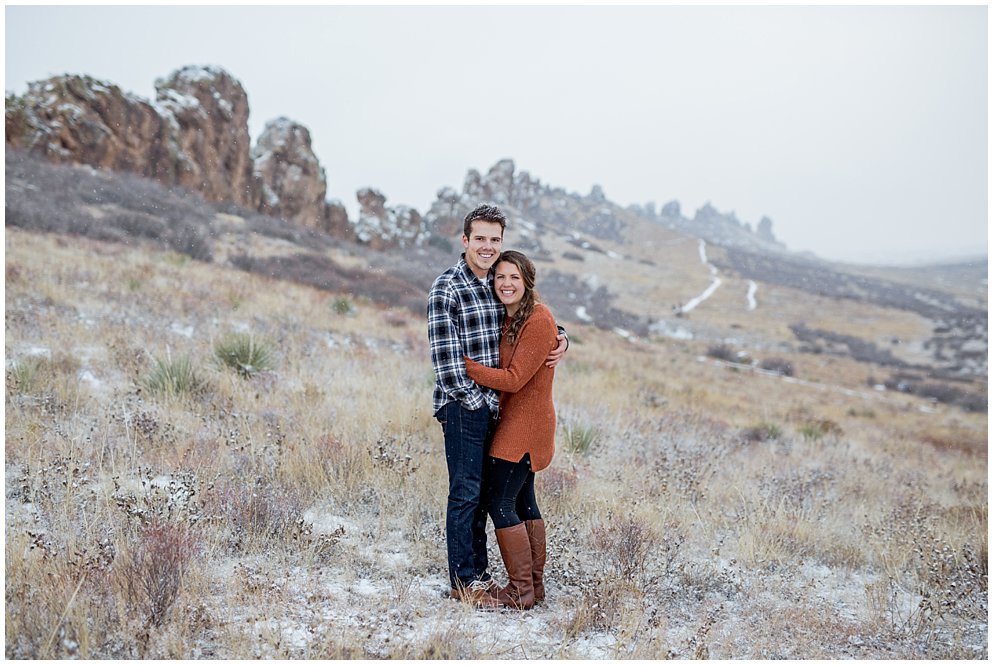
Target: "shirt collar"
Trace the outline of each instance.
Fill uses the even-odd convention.
[[[463,277],[468,283],[479,283],[481,282],[489,285],[492,279],[492,271],[488,271],[487,276],[482,280],[479,279],[468,265],[465,259],[465,253],[462,253],[459,264],[457,266]]]

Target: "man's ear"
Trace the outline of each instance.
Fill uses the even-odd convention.
[[[462,240],[463,247],[467,249],[469,245],[469,238],[465,235],[463,233]]]

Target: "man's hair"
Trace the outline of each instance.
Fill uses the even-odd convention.
[[[507,221],[506,216],[497,206],[483,204],[478,206],[465,216],[464,223],[463,233],[465,237],[470,237],[472,232],[472,223],[476,220],[500,224],[501,230],[501,235],[505,229]]]

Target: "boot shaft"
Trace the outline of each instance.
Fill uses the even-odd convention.
[[[531,544],[527,528],[523,522],[514,526],[495,530],[498,544],[509,578],[508,584],[501,592],[500,599],[509,606],[527,610],[533,606],[535,599],[533,579]]]
[[[524,521],[528,535],[532,560],[532,578],[536,602],[544,601],[545,595],[543,580],[543,574],[547,557],[546,550],[546,538],[545,525],[542,519]]]

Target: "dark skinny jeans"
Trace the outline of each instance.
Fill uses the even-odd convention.
[[[535,473],[531,470],[530,457],[527,452],[519,462],[512,462],[492,457],[486,457],[484,504],[497,530],[514,526],[524,521],[542,519],[535,498]]]
[[[486,540],[486,512],[483,506],[484,492],[485,451],[492,435],[494,422],[485,406],[475,410],[468,410],[459,401],[451,401],[435,414],[443,428],[447,463],[449,474],[449,490],[446,517],[446,537],[451,587],[467,586],[474,580],[489,580]]]

